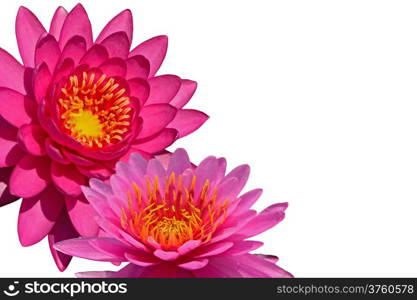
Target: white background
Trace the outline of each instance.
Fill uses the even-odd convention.
[[[199,82],[198,91],[188,106],[205,111],[212,117],[198,132],[174,144],[186,148],[196,163],[209,154],[227,157],[230,166],[248,162],[253,169],[248,188],[263,187],[264,193],[256,208],[261,208],[276,202],[290,202],[286,218],[279,226],[258,238],[266,242],[261,252],[280,255],[280,265],[299,277],[342,276],[417,276],[417,139],[417,1],[334,1],[154,1],[117,1],[85,0],[84,4],[89,13],[95,34],[114,15],[126,7],[133,11],[135,24],[135,44],[155,35],[167,34],[170,39],[168,54],[160,73],[173,73]],[[49,254],[46,241],[33,247],[23,249],[18,243],[16,227],[19,202],[0,210],[0,276],[71,277],[75,271],[116,269],[109,264],[76,259],[64,274],[57,271]],[[61,4],[70,10],[77,1],[0,1],[0,45],[18,56],[14,35],[14,18],[20,3],[32,9],[47,26],[57,5]]]

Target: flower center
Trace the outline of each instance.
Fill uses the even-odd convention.
[[[81,79],[76,75],[70,76],[66,86],[61,89],[61,94],[59,98],[59,111],[63,127],[68,134],[85,147],[90,148],[102,148],[108,145],[117,143],[122,140],[125,135],[129,130],[132,112],[132,108],[130,105],[130,99],[126,94],[126,89],[120,87],[120,84],[112,77],[107,78],[103,73],[100,77],[94,73],[88,74],[84,71]]]
[[[193,177],[188,187],[183,186],[183,180],[182,175],[177,176],[173,173],[166,179],[165,190],[161,192],[157,175],[153,181],[146,179],[146,188],[142,189],[135,183],[132,184],[134,195],[128,192],[128,209],[121,207],[121,216],[120,220],[122,228],[145,244],[149,244],[149,238],[160,244],[163,250],[175,250],[189,240],[200,240],[207,243],[212,237],[217,228],[224,223],[227,213],[228,201],[217,202],[216,191],[209,192],[210,188],[210,181],[206,181],[200,193],[197,196],[195,191],[196,177]]]

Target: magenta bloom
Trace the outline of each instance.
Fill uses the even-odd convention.
[[[24,247],[35,244],[48,235],[51,245],[60,240],[79,236],[92,236],[98,234],[98,227],[94,220],[95,213],[83,196],[80,186],[87,183],[88,178],[106,179],[113,173],[116,162],[125,160],[131,152],[137,152],[148,159],[180,138],[199,128],[208,117],[202,112],[182,108],[192,96],[196,88],[195,81],[182,79],[174,75],[154,76],[166,55],[167,41],[166,36],[158,36],[144,42],[131,50],[133,24],[131,12],[126,9],[109,22],[94,41],[90,21],[83,7],[78,4],[69,14],[62,7],[58,8],[53,18],[48,33],[34,15],[26,8],[20,8],[16,22],[16,35],[23,66],[4,50],[0,50],[0,206],[23,197],[18,224],[19,239]],[[68,265],[70,258],[50,248],[58,266],[62,271]]]
[[[262,190],[256,189],[239,196],[249,176],[249,166],[245,165],[239,166],[225,176],[226,161],[211,156],[202,161],[197,167],[193,167],[185,150],[179,148],[171,157],[165,167],[158,159],[144,160],[139,154],[132,154],[127,163],[120,162],[116,166],[116,172],[107,183],[97,179],[90,179],[90,187],[83,187],[83,191],[87,199],[98,213],[97,222],[103,231],[99,237],[86,237],[61,241],[54,245],[56,249],[70,255],[98,261],[123,262],[130,263],[118,272],[90,272],[78,274],[79,276],[106,277],[291,277],[292,275],[275,264],[277,257],[248,254],[263,245],[262,242],[246,240],[274,226],[284,219],[287,203],[274,204],[258,214],[251,207],[261,195]]]

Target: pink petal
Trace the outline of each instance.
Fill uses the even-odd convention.
[[[150,67],[149,62],[145,57],[141,56],[133,56],[126,60],[127,66],[127,68],[126,79],[139,78],[147,78],[149,74],[149,71]]]
[[[81,236],[89,237],[97,235],[98,231],[98,225],[95,221],[97,214],[96,212],[83,196],[78,197],[66,197],[65,200],[67,209],[72,223],[75,228]]]
[[[34,67],[35,59],[34,61],[35,48],[38,41],[41,35],[46,32],[45,29],[36,16],[29,10],[22,6],[19,9],[16,19],[16,35],[19,51],[23,61],[24,65],[28,67]]]
[[[36,116],[36,105],[32,99],[25,96],[20,93],[10,89],[6,88],[0,87],[0,114],[7,122],[16,127],[19,127],[25,124],[28,124],[32,122],[34,116]]]
[[[72,165],[63,165],[52,161],[51,176],[52,180],[57,188],[64,194],[71,197],[76,197],[81,195],[81,190],[80,186],[86,183],[85,177]]]
[[[133,79],[127,80],[130,88],[130,95],[138,99],[141,107],[143,106],[147,99],[148,98],[150,89],[147,81],[140,78],[137,78]]]
[[[102,72],[108,76],[113,77],[124,77],[126,73],[126,64],[124,60],[120,58],[110,58],[110,59],[106,61],[98,67],[102,70]]]
[[[95,165],[95,162],[91,160],[86,158],[79,155],[66,150],[63,150],[63,152],[66,158],[71,162],[77,165],[83,166],[87,166],[86,167]]]
[[[45,141],[47,137],[46,133],[41,126],[34,124],[27,124],[29,125],[24,125],[19,129],[18,136],[18,140],[21,146],[29,153],[36,156],[42,156],[46,154],[45,145]]]
[[[270,262],[275,264],[276,263],[278,262],[279,258],[276,256],[272,255],[256,254],[255,255],[264,259]]]
[[[104,166],[99,164],[96,164],[96,165],[88,167],[77,166],[77,169],[85,176],[90,178],[95,177],[101,179],[106,179],[110,177],[113,173],[113,172]]]
[[[123,239],[134,247],[145,252],[149,252],[149,248],[147,246],[140,242],[138,240],[122,230],[119,230],[119,233]]]
[[[62,53],[60,58],[59,60],[61,64],[65,59],[70,58],[75,62],[73,63],[78,63],[86,54],[86,42],[84,38],[79,36],[74,36],[67,42],[62,51]]]
[[[60,216],[64,202],[62,195],[56,191],[57,190],[51,185],[39,194],[31,198],[24,198],[21,205],[19,214],[18,225],[18,231],[20,243],[24,246],[30,246],[40,242],[43,238],[47,236]]]
[[[147,58],[150,63],[150,69],[149,78],[155,75],[162,63],[165,57],[167,50],[168,40],[167,36],[158,36],[150,39],[142,43],[135,48],[130,54],[130,56],[138,55],[142,55]]]
[[[110,185],[109,184],[95,178],[91,178],[93,179],[90,179],[89,184],[91,188],[92,189],[97,192],[104,196],[109,196],[113,195],[113,192]]]
[[[204,113],[200,111],[191,109],[182,109],[177,112],[177,114],[170,124],[168,124],[168,127],[173,128],[178,130],[180,138],[185,136],[193,132],[202,126],[209,117]]]
[[[143,267],[140,267],[134,264],[128,263],[125,267],[120,270],[116,272],[113,272],[112,271],[110,275],[108,271],[107,274],[102,274],[104,275],[108,275],[105,277],[120,278],[139,278],[144,269]],[[89,273],[87,272],[82,272],[85,273]],[[78,277],[78,272],[77,275]]]
[[[114,278],[116,275],[117,277],[116,272],[112,271],[87,271],[83,272],[79,272],[75,273],[75,276],[78,278]]]
[[[108,59],[108,55],[107,51],[103,46],[99,45],[96,44],[88,50],[84,57],[80,60],[80,64],[86,64],[90,66],[91,67],[97,67],[107,60]]]
[[[197,88],[197,82],[190,80],[186,79],[182,79],[180,88],[175,96],[170,102],[170,104],[178,108],[182,108],[191,98],[194,94]]]
[[[106,197],[96,191],[84,186],[81,186],[84,195],[87,199],[87,202],[91,204],[95,211],[100,215],[111,220],[115,220],[119,219],[117,217],[109,206],[107,202]],[[101,228],[100,223],[100,222],[96,221]]]
[[[56,223],[52,230],[48,236],[48,241],[50,250],[54,260],[57,266],[60,271],[64,271],[67,267],[71,261],[72,257],[62,253],[55,250],[54,244],[60,241],[69,239],[74,238],[79,236],[73,227],[71,223],[65,210],[63,210],[62,214]]]
[[[109,57],[114,57],[127,58],[129,51],[130,45],[130,41],[128,37],[125,32],[115,32],[104,39],[100,44],[105,47],[109,55]]]
[[[47,34],[40,38],[36,45],[35,58],[35,65],[38,66],[43,63],[47,65],[49,70],[54,70],[60,56],[61,52],[58,43],[53,35]]]
[[[157,133],[166,127],[168,123],[170,123],[174,118],[177,112],[176,108],[168,104],[155,104],[151,105],[147,105],[142,109],[139,116],[143,119],[143,123],[142,128],[139,134],[138,138],[144,138],[148,137]]]
[[[106,38],[112,34],[118,32],[124,32],[127,36],[130,44],[132,40],[133,30],[133,21],[132,14],[130,10],[124,10],[113,18],[114,19],[110,20],[100,33],[96,40],[96,43],[100,43]]]
[[[125,253],[133,251],[134,249],[127,245],[113,238],[100,238],[98,239],[93,239],[90,241],[90,245],[91,245],[102,253],[114,257],[116,257],[118,261],[126,261],[125,256],[124,258]]]
[[[147,101],[146,102],[147,105],[151,104],[160,103],[169,103],[175,96],[179,90],[181,85],[181,80],[178,76],[172,75],[161,75],[161,76],[150,78],[148,81],[150,88],[150,93]]]
[[[35,97],[38,103],[39,103],[45,98],[52,76],[46,63],[42,63],[39,68],[38,67],[34,76],[34,91]]]
[[[76,35],[80,36],[84,38],[86,42],[87,48],[91,47],[93,42],[92,37],[92,33],[91,24],[89,20],[88,16],[84,8],[81,4],[77,4],[69,13],[65,20],[64,25],[63,23],[62,29],[59,40],[59,44],[62,50],[65,45],[72,37]]]
[[[194,278],[193,272],[179,268],[175,264],[169,263],[161,263],[159,264],[144,268],[141,270],[137,270],[136,273],[133,273],[133,276],[137,278]]]
[[[45,142],[45,149],[47,154],[55,161],[61,164],[66,164],[64,165],[70,164],[70,161],[65,157],[63,155],[59,148],[56,146],[54,142],[52,142],[50,138],[47,138]]]
[[[284,219],[285,215],[285,211],[288,206],[288,203],[280,203],[269,206],[265,209],[254,218],[241,229],[236,233],[247,238],[257,235],[273,227],[279,223]]]
[[[197,180],[196,184],[195,193],[196,195],[200,195],[200,193],[203,187],[207,180],[211,183],[212,182],[216,179],[217,175],[218,165],[218,161],[214,156],[210,156],[206,158],[196,167],[194,174],[195,173]]]
[[[13,169],[14,168],[0,168],[0,207],[4,206],[13,202],[19,198],[12,195],[10,193],[8,186],[9,181],[11,173]]]
[[[284,278],[291,278],[294,276],[288,272],[276,265],[258,256],[250,254],[243,254],[245,255],[236,256],[236,259],[240,262],[241,271],[249,275],[258,273],[260,275],[258,277]],[[244,277],[249,277],[248,275]]]
[[[74,256],[87,259],[98,261],[105,261],[112,262],[121,261],[119,258],[102,252],[91,245],[91,242],[97,239],[97,240],[102,238],[97,238],[91,237],[93,238],[79,238],[66,240],[58,242],[54,245],[55,249],[68,255]]]
[[[222,255],[226,256],[231,255],[238,255],[245,254],[252,251],[257,249],[263,245],[263,243],[258,241],[237,241],[233,242],[233,247],[223,253]]]
[[[242,165],[233,169],[222,181],[223,182],[224,182],[231,178],[235,178],[239,181],[235,189],[234,193],[231,194],[230,197],[235,197],[243,188],[247,182],[250,172],[250,167],[247,165]]]
[[[183,263],[178,265],[179,267],[187,270],[196,270],[200,269],[204,267],[208,264],[209,260],[207,259],[197,259],[187,262]]]
[[[21,159],[14,169],[11,176],[10,181],[10,190],[13,195],[25,198],[32,197],[40,193],[46,188],[50,181],[50,160],[45,157],[34,156],[27,154]]]
[[[223,158],[219,158],[218,161],[218,168],[217,177],[215,183],[216,181],[216,184],[220,182],[224,177],[226,171],[227,165],[227,163],[225,159]]]
[[[49,32],[58,40],[59,39],[62,28],[63,25],[68,14],[68,12],[61,6],[57,8],[51,21],[50,28]]]
[[[139,253],[135,254],[126,253],[125,256],[128,261],[138,266],[147,267],[154,265],[160,262],[160,260],[154,257],[143,253],[144,254]]]
[[[166,261],[172,261],[176,260],[179,256],[179,253],[175,251],[165,251],[161,249],[158,249],[154,251],[154,255],[160,259]]]
[[[200,241],[202,240],[191,240],[189,241],[188,241],[178,248],[177,251],[182,255],[184,255],[192,251],[200,246],[202,242]]]
[[[129,166],[135,170],[139,171],[141,173],[145,173],[146,171],[147,166],[147,162],[140,154],[136,153],[132,153],[132,154],[129,159]]]
[[[238,188],[239,184],[238,180],[236,178],[232,177],[222,181],[218,186],[217,189],[217,198],[220,199],[224,201],[228,199],[234,199],[239,190]]]
[[[1,118],[0,119],[0,167],[7,167],[16,165],[19,161],[25,154],[25,153],[17,143],[16,141],[17,137],[17,129],[13,127],[7,123]]]
[[[238,214],[247,210],[251,208],[255,202],[259,199],[262,194],[262,189],[255,189],[246,193],[241,196],[240,197],[239,203],[236,211],[235,214]]]
[[[167,170],[167,174],[169,175],[172,173],[178,174],[182,174],[185,170],[190,168],[192,166],[191,165],[188,154],[187,153],[184,149],[178,148],[172,155],[169,161],[169,162]]]
[[[24,74],[25,70],[21,64],[12,56],[4,50],[0,48],[0,86],[9,88],[21,93],[26,93],[25,89],[24,80]]]
[[[221,254],[229,249],[233,246],[233,242],[222,242],[218,243],[212,244],[199,248],[197,251],[196,249],[195,255],[193,252],[193,257],[196,258],[200,258],[214,256]]]
[[[132,147],[148,153],[155,153],[160,151],[171,145],[177,138],[178,134],[176,130],[167,128],[163,130],[155,136],[151,138],[143,140],[140,140],[136,141],[134,146]]]

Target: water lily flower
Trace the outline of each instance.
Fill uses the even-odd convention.
[[[78,236],[89,236],[97,234],[98,227],[94,220],[95,212],[84,198],[80,186],[87,183],[89,177],[105,179],[114,173],[115,162],[126,159],[132,151],[139,153],[148,159],[163,150],[177,139],[192,133],[206,121],[207,116],[200,111],[183,108],[192,96],[196,88],[196,82],[173,75],[155,76],[165,56],[167,49],[167,36],[156,36],[131,49],[133,24],[131,11],[126,10],[114,17],[94,40],[89,18],[82,5],[78,4],[68,13],[62,6],[56,10],[48,32],[34,14],[24,7],[19,8],[16,21],[16,37],[23,65],[4,50],[0,48],[0,206],[5,205],[19,198],[23,198],[18,223],[19,240],[23,246],[30,246],[48,236],[50,245],[60,240]],[[50,248],[59,270],[65,269],[71,258]]]
[[[291,277],[292,275],[276,265],[277,257],[267,255],[257,255],[248,253],[264,245],[260,242],[248,239],[273,227],[284,219],[287,203],[274,204],[259,213],[251,208],[263,192],[258,188],[239,196],[249,176],[249,165],[241,165],[225,175],[226,159],[209,156],[196,167],[191,164],[186,151],[178,148],[172,155],[166,166],[156,158],[147,161],[137,154],[132,154],[127,163],[121,162],[116,165],[116,172],[107,183],[97,179],[90,179],[90,186],[82,188],[86,197],[97,212],[96,221],[104,232],[100,236],[75,238],[56,243],[54,248],[67,254],[91,260],[117,263],[128,262],[119,272],[93,272],[79,273],[80,277]]]

